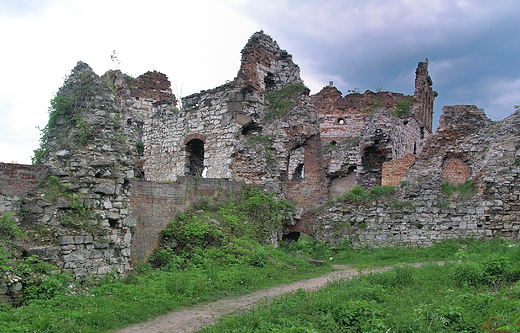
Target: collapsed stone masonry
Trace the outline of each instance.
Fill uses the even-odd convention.
[[[339,204],[320,215],[315,225],[315,236],[319,239],[335,242],[348,239],[355,245],[365,245],[380,246],[388,244],[401,244],[409,246],[427,246],[446,238],[473,237],[490,240],[494,237],[502,237],[519,240],[520,219],[520,109],[505,119],[495,122],[488,119],[482,110],[473,105],[444,106],[438,127],[425,143],[422,152],[404,175],[394,195],[377,201],[360,204]],[[449,193],[443,190],[443,186],[454,187],[461,184],[469,191]]]
[[[165,75],[155,71],[132,78],[118,71],[109,71],[99,78],[87,64],[80,62],[59,92],[54,107],[61,111],[51,118],[45,137],[40,166],[0,165],[0,214],[9,211],[24,212],[20,222],[30,233],[29,240],[16,245],[28,255],[36,254],[74,272],[77,276],[102,275],[113,270],[124,273],[130,270],[133,262],[146,260],[157,246],[161,230],[178,214],[204,198],[220,199],[237,195],[244,184],[259,187],[297,205],[297,212],[277,237],[295,238],[303,232],[325,241],[336,242],[348,238],[356,244],[396,244],[426,245],[438,239],[474,234],[485,237],[501,234],[511,238],[518,238],[518,146],[518,112],[501,123],[493,123],[475,106],[445,107],[439,127],[432,135],[433,104],[437,93],[433,90],[427,60],[417,65],[414,96],[388,92],[352,92],[344,96],[332,83],[311,97],[290,55],[265,33],[259,32],[252,35],[242,52],[241,67],[235,79],[221,86],[182,98],[181,108]],[[365,205],[335,204],[333,208],[322,210],[323,204],[347,192],[357,184],[368,188],[379,185],[398,186],[397,194],[388,201]],[[446,197],[441,190],[442,183],[461,184],[468,180],[474,181],[478,195],[466,201]]]

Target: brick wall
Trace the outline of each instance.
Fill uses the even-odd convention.
[[[459,185],[463,184],[468,180],[470,173],[470,167],[465,163],[458,159],[450,159],[445,161],[442,167],[442,179],[443,183],[448,183],[452,185]]]
[[[287,175],[287,180],[284,185],[284,190],[287,200],[294,202],[306,212],[324,203],[328,197],[325,172],[323,166],[321,142],[318,135],[309,139],[304,146],[304,177],[294,182],[291,174]],[[303,232],[312,235],[312,228],[314,220],[314,214],[307,213],[302,216],[302,219],[293,226],[289,232]]]
[[[22,196],[38,185],[41,180],[47,175],[47,168],[43,166],[38,166],[4,163],[0,163],[0,215],[8,211],[17,211],[17,197]]]
[[[134,262],[146,261],[147,257],[153,253],[158,245],[160,233],[175,216],[207,198],[213,198],[218,201],[223,201],[229,197],[236,197],[241,193],[242,187],[240,183],[219,179],[212,179],[180,177],[176,182],[162,183],[140,180],[132,180],[130,190],[130,199],[132,210],[132,218],[137,222],[133,231],[132,250],[132,258]]]
[[[382,172],[382,186],[391,186],[398,187],[404,175],[410,168],[414,164],[415,160],[415,155],[411,154],[407,154],[406,156],[390,161],[383,163]]]

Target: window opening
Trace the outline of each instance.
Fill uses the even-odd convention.
[[[193,176],[202,176],[204,168],[204,144],[202,140],[198,139],[194,139],[189,141],[186,145],[187,159],[188,175]]]
[[[301,181],[304,177],[304,165],[305,164],[301,163],[295,168],[295,170],[292,177],[292,181]]]

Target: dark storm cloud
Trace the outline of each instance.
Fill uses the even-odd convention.
[[[485,110],[489,117],[495,119],[502,118],[512,113],[514,104],[520,104],[520,67],[517,60],[520,49],[519,33],[520,29],[520,2],[515,0],[493,1],[454,1],[450,0],[410,1],[281,1],[277,0],[248,3],[241,9],[251,17],[284,48],[294,55],[294,59],[302,68],[302,73],[309,73],[324,84],[335,77],[335,84],[343,92],[358,86],[361,90],[373,89],[380,85],[386,90],[413,94],[414,71],[418,62],[428,58],[430,72],[439,95],[435,105],[437,119],[443,106],[457,104],[475,104]]]

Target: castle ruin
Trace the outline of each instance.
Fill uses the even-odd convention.
[[[119,71],[109,71],[99,78],[86,63],[79,62],[54,99],[54,110],[43,137],[38,166],[23,166],[0,163],[0,214],[10,211],[16,212],[20,223],[29,233],[28,239],[16,245],[28,255],[36,254],[79,276],[101,275],[113,270],[123,273],[132,269],[132,262],[145,260],[157,247],[160,231],[178,214],[204,198],[218,199],[239,194],[243,186],[254,186],[296,204],[297,212],[277,237],[297,238],[302,231],[322,241],[335,242],[348,238],[356,245],[406,244],[414,246],[429,245],[438,240],[472,235],[488,239],[497,235],[517,240],[520,227],[519,179],[520,117],[518,110],[504,121],[492,122],[475,106],[445,106],[438,129],[432,134],[433,103],[436,96],[428,70],[428,60],[418,63],[413,96],[389,92],[354,91],[344,95],[331,83],[315,95],[310,95],[291,56],[266,34],[258,32],[251,37],[242,51],[241,67],[235,79],[221,86],[182,98],[180,105],[165,74],[153,71],[132,79]],[[356,186],[368,188],[380,185],[396,186],[398,191],[389,200],[355,205],[337,203],[325,209],[318,210]],[[473,181],[476,192],[471,198],[449,197],[441,191],[442,184],[462,184]],[[82,207],[90,207],[87,218]]]

